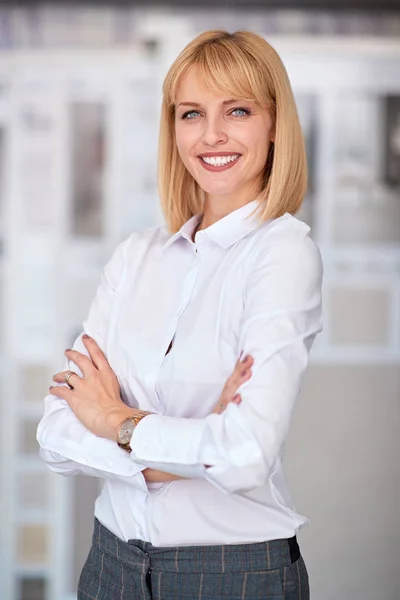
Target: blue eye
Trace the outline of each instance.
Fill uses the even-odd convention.
[[[240,118],[243,118],[250,115],[251,113],[252,112],[248,109],[243,107],[238,107],[234,109],[229,113]],[[200,114],[199,111],[195,110],[190,110],[182,114],[181,119],[182,120],[194,120]],[[237,113],[236,115],[234,114]]]
[[[236,115],[241,118],[242,118],[251,114],[250,110],[247,109],[242,107],[237,107],[239,108],[235,108],[232,112],[233,113],[231,114],[240,112],[243,114]]]
[[[184,113],[181,117],[181,119],[191,120],[195,117],[189,115],[199,114],[198,111],[192,110]]]

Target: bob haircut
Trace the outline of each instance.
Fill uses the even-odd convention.
[[[191,217],[202,212],[205,198],[205,193],[187,170],[179,156],[175,135],[175,101],[178,87],[182,77],[192,66],[197,68],[207,89],[234,98],[252,100],[269,109],[275,133],[275,142],[271,143],[258,196],[258,215],[261,221],[277,218],[287,212],[293,214],[300,208],[307,187],[307,165],[304,142],[293,93],[284,65],[275,50],[259,35],[246,31],[238,31],[232,34],[222,30],[210,30],[199,35],[186,46],[171,66],[164,80],[159,139],[158,164],[158,183],[160,202],[169,229],[173,234]]]

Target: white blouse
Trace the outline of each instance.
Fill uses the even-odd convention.
[[[154,546],[251,543],[293,536],[309,520],[295,511],[282,468],[283,452],[293,407],[298,396],[312,343],[321,328],[321,302],[322,264],[319,250],[309,236],[310,227],[289,214],[261,224],[251,214],[258,205],[255,200],[222,219],[191,237],[200,217],[193,217],[172,237],[162,226],[133,234],[118,246],[105,269],[83,329],[101,346],[120,382],[122,398],[128,405],[156,413],[144,418],[133,433],[130,455],[111,441],[94,436],[78,421],[65,401],[48,394],[37,434],[41,455],[51,470],[65,475],[86,474],[104,479],[104,486],[95,504],[95,514],[102,524],[123,540],[135,538],[151,542]],[[242,350],[254,358],[252,378],[241,386],[242,404],[232,404],[221,414],[211,414]],[[162,484],[147,484],[141,471],[148,466],[189,478]],[[73,348],[86,353],[80,335]],[[72,362],[66,367],[81,373]],[[172,350],[166,353],[172,340]]]

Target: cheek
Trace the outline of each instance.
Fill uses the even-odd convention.
[[[268,153],[270,138],[268,130],[263,123],[255,122],[251,126],[245,130],[235,132],[234,139],[243,145],[254,159],[258,162],[262,162],[266,160]]]
[[[257,157],[257,161],[265,165],[266,160],[267,160],[270,142],[270,138],[269,135],[259,135],[258,131],[257,140],[255,146],[256,153]]]
[[[175,129],[175,133],[176,143],[179,151],[181,155],[188,155],[195,142],[193,131],[179,125]]]
[[[195,147],[197,139],[192,129],[191,131],[180,129],[182,130],[175,130],[175,138],[178,152],[183,163],[186,168],[193,177],[196,171],[196,166],[194,161],[198,160],[193,152],[193,148]]]

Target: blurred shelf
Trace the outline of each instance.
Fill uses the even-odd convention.
[[[389,350],[385,347],[379,348],[367,348],[359,346],[341,347],[327,349],[323,348],[316,349],[311,351],[310,360],[310,364],[343,365],[352,365],[356,366],[361,365],[369,366],[380,365],[378,366],[391,365],[400,365],[400,349],[396,351]]]
[[[16,516],[16,523],[19,525],[52,525],[54,521],[52,517],[51,512],[48,507],[43,509],[23,509],[19,510]]]
[[[40,564],[23,564],[17,563],[15,566],[15,575],[19,578],[28,577],[45,578],[49,578],[51,573],[51,569],[48,565]]]
[[[49,471],[44,463],[39,456],[34,455],[18,454],[15,459],[15,466],[19,472],[27,472],[48,473]]]

